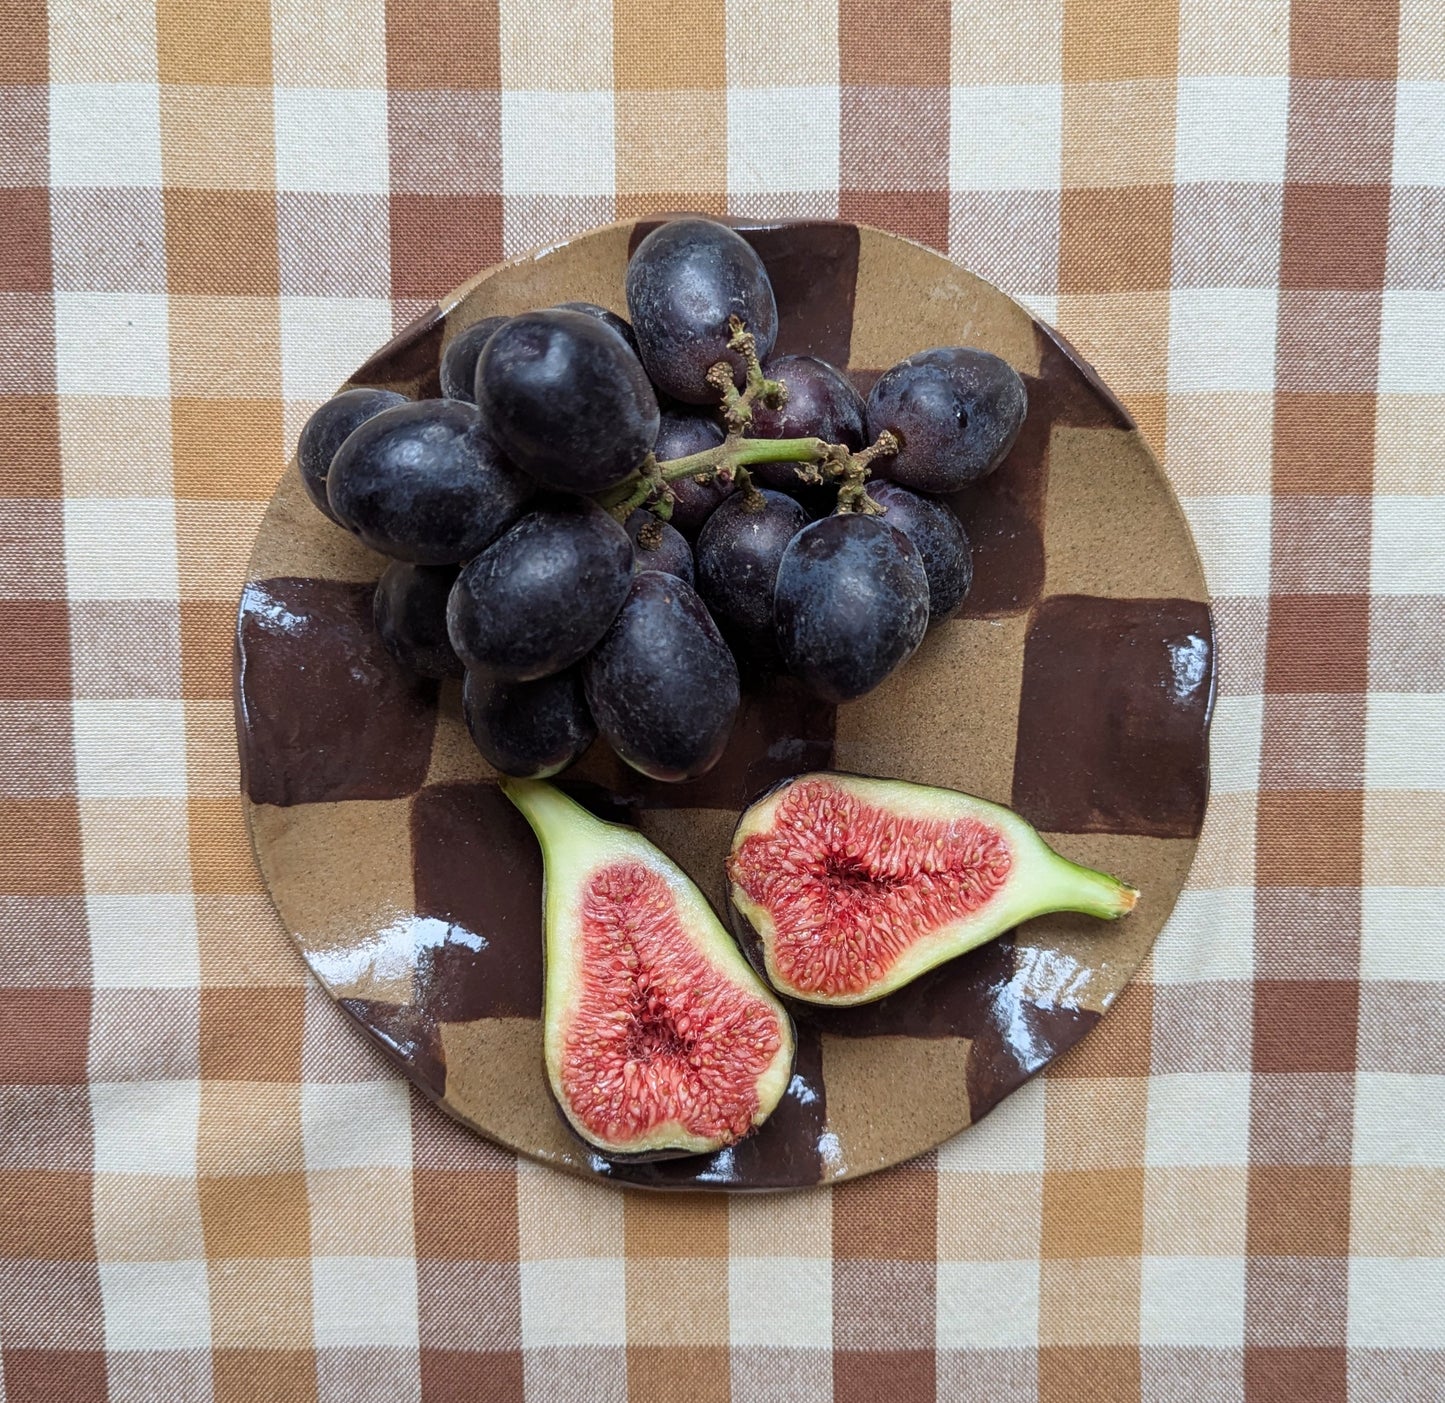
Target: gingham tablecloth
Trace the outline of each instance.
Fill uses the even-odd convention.
[[[0,7],[0,454],[0,1248],[3,1400],[377,1400],[880,1400],[1438,1400],[1445,1396],[1445,1024],[1442,1019],[1445,732],[1445,7],[1437,0],[1014,0],[1010,3],[642,0],[160,0],[6,0]],[[1222,666],[1210,815],[1189,887],[1146,969],[1093,1037],[980,1126],[910,1166],[832,1191],[762,1199],[640,1197],[581,1183],[516,1160],[456,1128],[413,1095],[307,977],[260,888],[241,823],[230,697],[231,619],[253,533],[301,422],[341,377],[429,300],[491,261],[598,223],[659,208],[856,218],[929,242],[1021,298],[1080,345],[1134,411],[1183,499],[1217,599]]]

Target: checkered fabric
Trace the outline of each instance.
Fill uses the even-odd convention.
[[[1045,1400],[1438,1400],[1445,1396],[1445,743],[1445,8],[1436,0],[912,0],[504,0],[0,0],[0,1134],[0,1352],[4,1401],[474,1400]],[[426,303],[487,263],[611,219],[675,208],[845,218],[881,225],[944,250],[1059,325],[1130,405],[1182,496],[1216,597],[1222,665],[1211,810],[1191,882],[1151,961],[1095,1035],[974,1129],[912,1165],[833,1190],[757,1199],[624,1194],[522,1163],[453,1126],[409,1090],[310,981],[269,906],[243,833],[230,702],[233,610],[257,523],[301,422],[333,385]]]

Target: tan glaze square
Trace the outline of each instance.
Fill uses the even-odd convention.
[[[409,943],[385,949],[376,933],[389,927],[396,916],[415,909],[411,868],[404,856],[410,852],[409,806],[406,800],[340,805],[301,804],[288,807],[254,806],[251,819],[261,847],[277,857],[285,853],[284,866],[272,860],[265,870],[270,891],[287,911],[291,928],[307,957],[329,972],[328,984],[345,970],[349,971],[336,985],[345,997],[383,998],[410,991],[413,952]],[[359,870],[350,856],[351,844],[363,844],[397,855],[393,863]]]
[[[1156,471],[1145,449],[1133,437],[1116,430],[1057,427],[1050,441],[1048,498],[1045,516],[1046,594],[1081,594],[1115,599],[1202,598],[1202,573],[1196,558],[1164,553],[1163,542],[1179,532],[1180,508],[1171,495],[1150,489]],[[1126,531],[1131,548],[1122,552],[1108,543]]]
[[[642,832],[672,858],[700,888],[726,926],[728,919],[725,862],[739,814],[729,809],[689,809],[650,809],[638,813],[638,826]]]
[[[577,1166],[585,1162],[586,1150],[561,1121],[545,1079],[540,1019],[492,1018],[440,1025],[440,1039],[447,1072],[448,1104],[465,1122],[485,1124],[488,1136],[506,1145],[526,1148],[529,1152]]]
[[[1012,790],[1017,711],[1027,617],[991,620],[953,619],[935,626],[905,667],[871,693],[837,710],[835,760],[838,769],[954,788],[1006,805]],[[968,745],[958,745],[960,727],[967,727]]]
[[[823,1066],[827,1092],[828,1129],[850,1148],[844,1164],[824,1163],[824,1179],[862,1172],[927,1149],[968,1121],[969,1111],[965,1072],[970,1040],[958,1038],[924,1039],[894,1037],[842,1038],[823,1036]],[[952,1089],[952,1095],[944,1094],[926,1101],[883,1093],[884,1088],[925,1084]]]
[[[979,346],[1009,361],[1022,375],[1039,373],[1039,348],[1030,317],[1017,306],[1002,307],[984,284],[957,267],[941,272],[936,259],[929,251],[899,244],[865,228],[860,241],[850,366],[885,369],[924,347],[963,344]]]
[[[331,580],[374,584],[386,566],[386,559],[362,545],[353,535],[322,519],[302,486],[294,461],[287,469],[266,510],[247,569],[249,580],[294,577],[313,577]]]

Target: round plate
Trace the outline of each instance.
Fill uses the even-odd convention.
[[[980,345],[1008,359],[1027,380],[1030,412],[1017,446],[994,476],[953,500],[976,546],[976,584],[960,615],[932,630],[915,657],[873,693],[835,711],[785,681],[746,699],[727,754],[707,777],[682,785],[655,784],[624,768],[600,742],[561,781],[600,811],[637,823],[724,910],[723,860],[739,809],[769,784],[803,770],[830,767],[957,788],[1020,809],[1066,857],[1127,877],[1144,892],[1135,914],[1114,925],[1066,915],[1037,919],[870,1007],[799,1014],[796,1072],[782,1105],[757,1133],[718,1155],[639,1165],[607,1161],[570,1136],[548,1093],[541,1058],[541,864],[532,834],[498,790],[460,721],[459,687],[410,680],[392,664],[371,627],[371,587],[386,563],[310,506],[292,463],[264,516],[239,611],[236,688],[244,786],[255,853],[279,912],[316,976],[438,1105],[495,1141],[579,1175],[659,1188],[785,1189],[858,1176],[915,1155],[966,1127],[1095,1026],[1146,953],[1184,885],[1204,813],[1215,654],[1205,583],[1188,528],[1164,476],[1126,411],[1063,340],[1003,294],[923,247],[850,223],[736,223],[766,262],[780,306],[779,352],[810,352],[843,367],[865,393],[882,369],[929,345]],[[586,298],[624,313],[623,276],[630,250],[653,224],[620,224],[482,273],[386,345],[347,382],[434,397],[441,347],[480,317]]]

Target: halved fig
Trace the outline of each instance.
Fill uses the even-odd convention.
[[[533,826],[544,859],[544,1057],[550,1087],[567,1121],[583,1140],[610,1156],[658,1158],[715,1152],[747,1135],[773,1111],[789,1084],[794,1054],[794,1033],[787,1013],[754,973],[696,885],[664,854],[635,830],[598,819],[550,785],[532,780],[503,780],[503,790]]]
[[[745,927],[740,932],[772,986],[787,997],[815,1004],[852,1005],[879,999],[938,965],[986,942],[1028,918],[1054,911],[1075,911],[1113,920],[1132,910],[1140,893],[1114,877],[1072,863],[1049,848],[1028,821],[1004,807],[952,790],[836,773],[809,773],[786,781],[750,806],[737,824],[727,863],[731,903]]]

